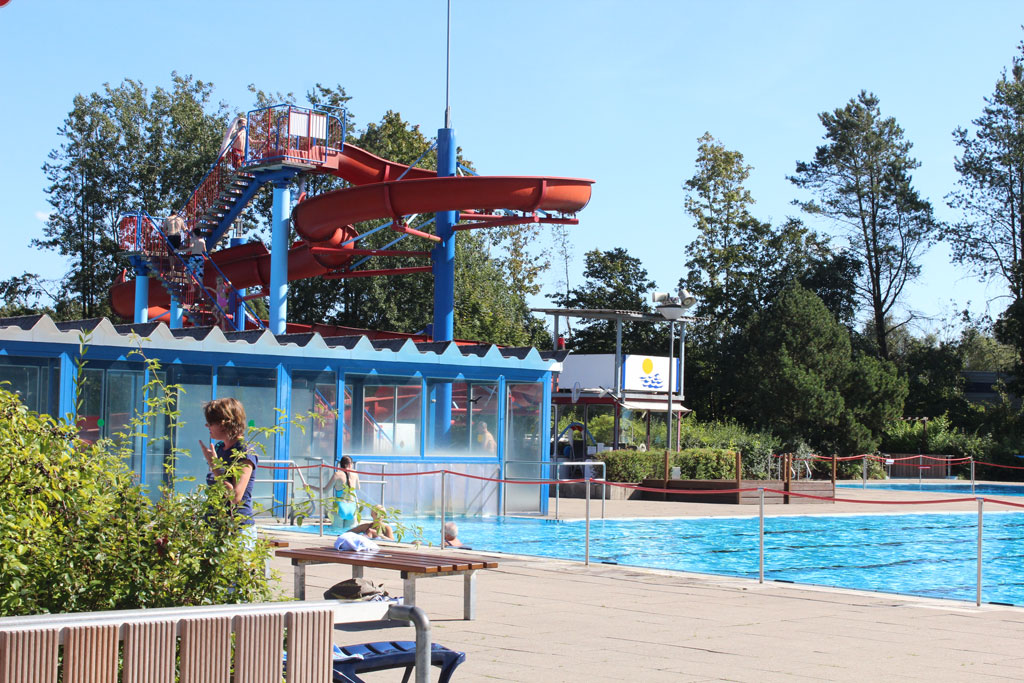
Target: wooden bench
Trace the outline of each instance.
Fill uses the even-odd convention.
[[[405,668],[414,663],[417,683],[429,682],[431,661],[444,649],[433,645],[429,620],[420,609],[379,602],[329,601],[245,604],[42,615],[0,618],[0,683],[50,683],[62,677],[64,683],[116,683],[120,666],[123,670],[122,681],[158,683],[220,683],[231,679],[248,683],[281,683],[283,675],[289,683],[330,683],[335,662],[332,656],[333,625],[341,623],[361,623],[394,619],[411,621],[416,628],[415,647],[405,644],[401,658],[364,656],[363,668]]]
[[[497,568],[498,563],[485,557],[463,555],[455,552],[435,553],[424,553],[400,549],[381,549],[377,551],[338,551],[331,547],[326,548],[282,549],[276,551],[277,556],[290,558],[294,569],[294,595],[299,600],[305,600],[305,569],[307,565],[330,564],[352,565],[352,577],[361,577],[366,567],[399,571],[404,584],[404,605],[415,606],[416,594],[416,579],[461,574],[464,578],[464,620],[474,620],[476,608],[476,572],[481,569]]]

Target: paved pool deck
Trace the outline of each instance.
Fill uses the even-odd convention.
[[[477,620],[462,621],[462,578],[445,577],[422,580],[418,586],[418,603],[431,618],[434,641],[468,654],[453,681],[930,681],[1024,681],[1024,608],[938,600],[667,571],[582,563],[502,554],[476,553],[495,556],[500,567],[479,572]],[[907,501],[958,498],[960,494],[924,494],[876,490],[840,489],[841,498],[884,501],[881,505],[857,503],[766,505],[766,514],[830,514],[978,510],[976,501],[923,506],[900,504]],[[757,506],[635,501],[607,501],[606,516],[615,518],[757,515]],[[315,599],[329,586],[351,575],[348,567],[320,565],[307,568],[307,595]],[[355,632],[335,630],[338,644],[414,638],[411,626]],[[306,534],[267,532],[298,547],[326,545],[330,540]],[[289,561],[275,558],[272,566],[281,573],[280,595],[292,595],[292,571]],[[368,570],[366,576],[383,583],[394,595],[402,592],[398,573]],[[585,514],[583,500],[561,500],[559,516],[578,518]],[[393,671],[367,675],[367,681],[397,680]],[[988,503],[988,510],[1020,510]],[[591,513],[598,517],[600,502],[595,500]]]

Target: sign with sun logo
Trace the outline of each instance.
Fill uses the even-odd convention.
[[[666,391],[668,384],[669,358],[665,357],[637,355],[627,355],[623,356],[623,369],[622,386],[625,391]],[[679,391],[680,384],[679,373],[679,359],[673,358],[674,367],[672,379],[675,391]]]

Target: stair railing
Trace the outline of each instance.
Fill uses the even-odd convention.
[[[224,282],[231,292],[234,292],[239,301],[242,303],[248,317],[253,320],[259,329],[265,329],[265,325],[255,312],[243,298],[241,292],[235,287],[231,281],[215,262],[212,258],[208,261]],[[224,315],[224,319],[227,320],[227,315],[216,301],[216,297],[214,295],[215,305]]]
[[[239,130],[231,138],[225,148],[203,178],[186,203],[182,212],[189,230],[193,231],[197,228],[199,219],[211,209],[219,199],[222,192],[228,185],[233,177],[238,174],[245,162],[244,154],[240,155],[234,153],[234,145],[239,136],[245,134],[245,130]]]

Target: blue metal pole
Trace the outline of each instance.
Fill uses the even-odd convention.
[[[67,353],[61,353],[59,359],[59,387],[57,413],[60,418],[68,418],[70,423],[74,423],[76,416],[76,392],[77,368],[71,356]]]
[[[274,436],[274,451],[273,458],[279,462],[290,460],[290,426],[292,390],[290,373],[286,365],[280,364],[276,369],[277,390],[276,394],[277,426],[281,428]],[[291,476],[291,472],[284,469],[277,469],[274,473],[274,516],[287,517],[293,511],[287,507],[293,502],[289,497],[288,486],[286,482]],[[294,498],[294,488],[291,493]]]
[[[233,312],[233,325],[235,330],[245,331],[245,318],[246,312],[244,299],[242,298],[246,293],[246,289],[239,289],[236,294],[233,289],[229,301],[229,307]],[[241,246],[247,242],[247,236],[230,238],[230,247]]]
[[[180,303],[176,297],[172,295],[170,299],[169,322],[169,327],[172,329],[178,329],[182,327],[182,309]]]
[[[432,271],[434,283],[434,300],[433,337],[435,341],[452,341],[454,334],[454,281],[455,235],[454,227],[457,218],[455,210],[436,213],[436,234],[441,240],[432,251]],[[448,177],[456,175],[456,148],[454,128],[443,128],[438,131],[437,153],[438,157],[437,172],[438,177]]]
[[[274,334],[282,334],[286,333],[287,311],[287,263],[289,242],[290,216],[291,207],[290,188],[288,181],[275,181],[273,192],[272,218],[271,263],[269,314],[270,320],[269,329]]]
[[[431,252],[434,293],[433,340],[438,341],[452,341],[454,336],[454,303],[455,225],[457,221],[457,211],[446,211],[436,213],[436,234],[441,240]],[[450,383],[439,383],[436,387],[435,435],[434,443],[446,445],[449,441],[451,424],[451,405],[452,387]],[[447,127],[438,130],[437,157],[437,177],[450,177],[456,174],[456,147],[454,129]],[[446,116],[446,125],[451,125]]]
[[[143,323],[148,322],[149,294],[149,284],[148,269],[145,263],[132,263],[135,274],[135,282],[134,323]]]

